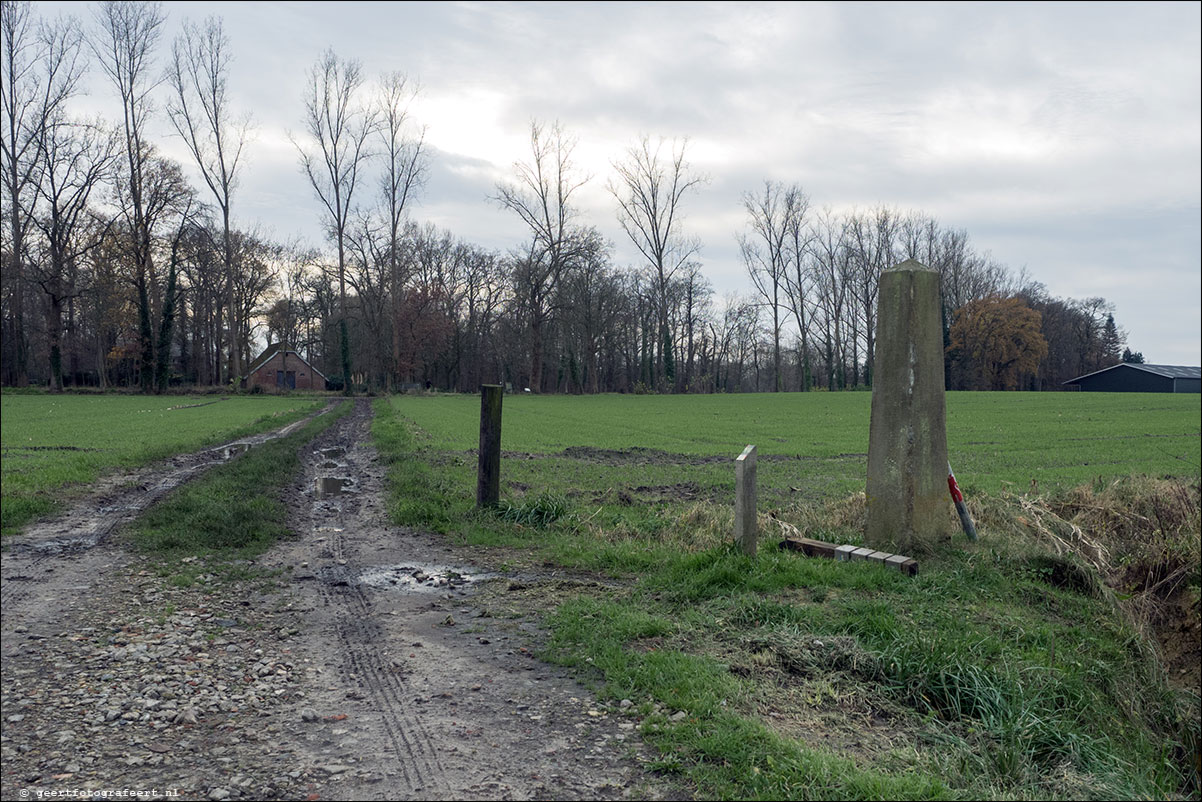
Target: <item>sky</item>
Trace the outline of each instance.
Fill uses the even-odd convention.
[[[301,134],[306,74],[326,48],[359,61],[369,77],[400,70],[422,87],[410,112],[425,129],[430,177],[411,214],[485,247],[509,252],[527,239],[519,219],[490,199],[528,155],[531,121],[558,122],[578,141],[573,160],[590,179],[578,196],[582,216],[612,242],[615,265],[638,265],[638,255],[617,223],[615,198],[606,190],[615,162],[642,137],[688,140],[687,158],[708,181],[684,202],[685,230],[702,241],[700,260],[718,295],[752,292],[735,238],[748,225],[741,198],[768,180],[801,184],[814,206],[843,211],[882,205],[927,213],[945,227],[967,230],[973,247],[1016,271],[1024,269],[1054,296],[1107,298],[1133,349],[1153,364],[1202,364],[1202,5],[1195,3],[540,3],[170,2],[158,60],[164,67],[182,20],[221,16],[234,56],[229,80],[233,108],[252,115],[256,128],[232,210],[237,224],[318,246],[323,238],[319,205],[303,175],[289,133]],[[80,107],[114,116],[114,95],[96,69]],[[151,136],[165,152],[187,165],[188,153],[160,113]],[[44,17],[69,12],[91,24],[92,3],[37,2]]]

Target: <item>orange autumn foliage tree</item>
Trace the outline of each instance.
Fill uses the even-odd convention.
[[[1041,315],[1018,297],[1003,297],[994,295],[969,302],[959,309],[951,326],[948,353],[951,361],[952,385],[969,390],[1013,390],[1027,387],[1029,379],[1036,374],[1040,361],[1048,354],[1048,344],[1041,332]]]

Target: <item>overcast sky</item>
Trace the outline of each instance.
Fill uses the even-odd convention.
[[[1197,365],[1202,363],[1200,26],[1200,3],[949,4],[689,3],[176,3],[165,3],[169,26],[158,56],[163,65],[182,20],[221,15],[234,52],[230,87],[236,108],[253,113],[257,133],[233,212],[242,225],[258,224],[278,238],[322,242],[317,203],[301,174],[287,131],[300,132],[305,74],[326,48],[361,61],[367,75],[402,70],[423,87],[412,112],[427,129],[431,177],[412,214],[483,246],[509,251],[526,238],[518,219],[489,200],[497,182],[511,177],[514,160],[528,158],[530,121],[559,121],[579,141],[575,159],[592,178],[580,199],[586,217],[612,241],[617,265],[635,264],[636,255],[616,223],[614,201],[605,188],[611,165],[641,135],[689,138],[689,160],[710,182],[686,202],[687,230],[702,239],[701,260],[718,294],[750,291],[734,238],[746,223],[739,198],[768,179],[802,184],[814,205],[844,209],[881,204],[929,213],[947,227],[966,229],[974,246],[1015,270],[1024,268],[1057,296],[1104,296],[1116,305],[1116,319],[1149,362]],[[91,23],[92,4],[43,2],[34,5],[42,14],[73,13]],[[88,104],[112,114],[112,91],[96,77]],[[157,144],[184,163],[187,154],[160,119]]]

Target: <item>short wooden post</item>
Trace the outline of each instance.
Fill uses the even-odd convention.
[[[502,387],[498,385],[481,385],[481,407],[478,463],[477,507],[493,507],[499,503],[499,481],[501,446],[502,400]]]
[[[736,460],[735,538],[740,541],[744,553],[750,556],[755,556],[757,547],[757,520],[756,515],[757,493],[756,466],[756,446],[748,445]]]

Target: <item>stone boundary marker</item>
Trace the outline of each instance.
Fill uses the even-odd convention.
[[[802,552],[808,557],[823,557],[840,561],[867,561],[880,563],[910,576],[915,576],[918,572],[918,562],[908,556],[886,553],[869,548],[850,545],[838,545],[807,538],[787,537],[780,543],[783,548]]]

